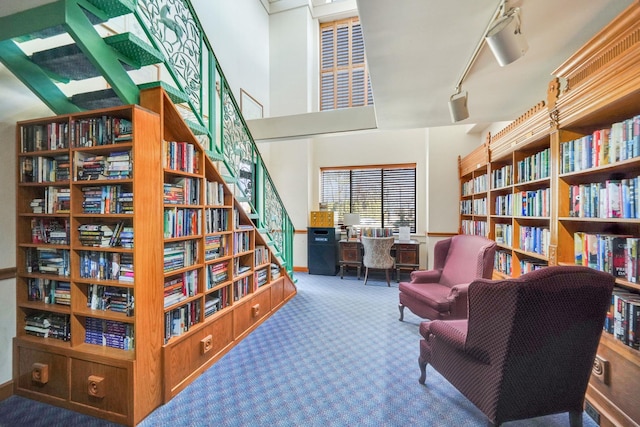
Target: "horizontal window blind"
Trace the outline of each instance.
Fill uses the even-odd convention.
[[[360,214],[360,226],[379,227],[391,227],[397,232],[399,226],[409,226],[412,233],[416,231],[416,174],[415,167],[406,167],[401,167],[349,167],[338,169],[322,169],[321,174],[321,203],[325,204],[329,210],[335,211],[336,223],[343,224],[344,214],[350,212]]]

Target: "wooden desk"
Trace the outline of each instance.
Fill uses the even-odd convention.
[[[395,259],[396,279],[399,283],[401,270],[417,270],[419,267],[419,241],[411,240],[407,242],[395,241],[390,253]],[[340,276],[342,280],[345,267],[356,267],[358,280],[359,280],[362,266],[363,246],[359,240],[339,240],[339,254]]]

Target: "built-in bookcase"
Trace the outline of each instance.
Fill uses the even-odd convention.
[[[495,135],[490,136],[488,169],[491,177],[489,234],[498,244],[494,273],[496,277],[518,277],[531,269],[552,265],[583,265],[613,274],[616,278],[616,284],[586,396],[587,413],[593,416],[601,426],[639,425],[640,411],[636,398],[640,393],[640,289],[638,274],[640,263],[638,248],[640,236],[640,78],[632,64],[640,63],[640,6],[635,2],[554,72],[555,77],[549,84],[546,103],[540,103]],[[538,234],[542,236],[540,245],[527,246],[526,236]],[[461,174],[461,183],[468,181],[468,176]],[[461,211],[461,220],[467,215]]]
[[[162,403],[169,400],[295,294],[295,286],[261,237],[162,88],[143,90],[140,106],[125,106],[22,122],[17,124],[17,283],[14,393],[133,426]]]

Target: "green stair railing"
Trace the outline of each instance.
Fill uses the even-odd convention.
[[[0,19],[0,61],[26,85],[56,114],[68,114],[86,109],[138,102],[140,89],[159,84],[168,92],[187,123],[234,190],[235,195],[266,239],[289,275],[293,276],[293,225],[280,198],[199,20],[189,0],[61,0]],[[28,53],[24,46],[36,40],[68,35],[72,44],[59,47],[56,52]],[[102,76],[110,88],[91,93],[82,90],[69,94],[70,81],[97,76]],[[154,66],[160,79],[141,78],[136,73]],[[64,64],[65,55],[73,56],[73,64]],[[121,34],[112,28],[124,28]]]

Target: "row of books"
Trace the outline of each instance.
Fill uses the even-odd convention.
[[[640,250],[640,238],[626,235],[589,233],[583,232],[574,232],[574,260],[577,265],[582,265],[602,271],[604,271],[633,283],[639,283],[640,258],[638,254]]]
[[[205,209],[205,233],[211,233],[220,232],[229,230],[230,223],[229,216],[229,210],[227,209],[215,208]]]
[[[495,251],[494,264],[494,269],[506,275],[511,276],[512,272],[512,253],[500,250]]]
[[[70,273],[70,257],[69,250],[46,247],[39,247],[35,248],[26,248],[25,253],[26,273],[34,273],[49,274],[68,277]]]
[[[60,155],[53,157],[38,156],[30,157],[23,157],[20,161],[20,182],[25,183],[43,183],[68,181],[70,172],[70,164],[68,155]]]
[[[164,182],[164,204],[177,204],[200,205],[200,180],[195,178],[175,178],[168,182]]]
[[[213,260],[222,257],[226,256],[228,252],[227,245],[227,235],[206,235],[205,238],[205,261]]]
[[[256,270],[254,279],[256,284],[256,287],[259,287],[267,283],[268,279],[268,269],[266,268],[261,268],[263,269]]]
[[[560,144],[560,174],[579,171],[614,163],[640,156],[640,115],[619,122],[613,123],[610,128],[599,129],[588,135],[569,141]]]
[[[516,182],[522,183],[545,178],[549,178],[550,174],[550,148],[547,148],[522,160],[516,162],[516,169],[518,178]]]
[[[224,196],[224,189],[225,185],[222,183],[214,181],[207,181],[206,184],[205,199],[205,203],[210,206],[217,206],[224,205],[225,201]]]
[[[237,301],[248,294],[250,290],[250,286],[251,282],[250,280],[250,276],[246,276],[238,280],[234,281],[233,286],[233,297],[234,301]]]
[[[539,217],[548,217],[550,214],[550,192],[549,188],[544,188],[542,189],[526,191],[521,191],[514,193],[514,209],[513,211],[516,216]]]
[[[119,151],[109,153],[107,156],[99,154],[85,153],[76,153],[76,180],[90,180],[113,179],[127,179],[132,177],[132,164],[130,151]]]
[[[31,218],[31,229],[32,243],[37,244],[69,245],[69,220],[66,218]]]
[[[164,208],[164,238],[174,238],[188,236],[194,236],[200,234],[201,230],[200,217],[202,211],[198,209],[180,208]]]
[[[569,216],[587,218],[640,218],[640,176],[627,179],[611,179],[601,182],[582,184],[569,185]]]
[[[64,149],[69,147],[69,122],[61,122],[59,123],[35,124],[21,127],[21,153],[38,151]]]
[[[129,282],[133,281],[133,254],[129,253],[88,251],[79,251],[80,265],[80,277],[86,279],[112,280],[116,280]]]
[[[269,255],[269,251],[267,247],[263,245],[256,245],[254,249],[254,266],[258,266],[269,263],[270,259]]]
[[[222,307],[221,299],[219,295],[224,291],[221,289],[217,291],[210,294],[205,297],[205,318],[210,316],[219,311]]]
[[[134,297],[132,288],[122,287],[107,286],[95,284],[88,285],[87,300],[87,307],[93,310],[113,311],[126,314],[128,316],[133,316],[134,310]]]
[[[229,274],[228,269],[229,261],[223,261],[216,263],[208,264],[207,269],[206,288],[211,289],[223,283],[229,279]]]
[[[177,275],[165,278],[164,283],[164,308],[168,307],[184,300],[189,297],[196,295],[198,291],[198,270],[193,270]]]
[[[35,312],[25,316],[25,327],[24,327],[26,334],[46,338],[52,338],[65,341],[69,341],[71,336],[70,323],[70,316],[65,314],[58,314],[46,312]]]
[[[509,164],[497,169],[491,171],[491,188],[496,189],[505,187],[509,186],[513,184],[513,165]]]
[[[480,198],[482,199],[465,200],[461,200],[460,203],[461,215],[487,215],[487,198]]]
[[[56,280],[40,278],[31,278],[27,282],[28,301],[39,301],[48,304],[53,304],[70,305],[70,283]]]
[[[85,343],[115,348],[125,350],[134,350],[134,325],[118,321],[87,317],[85,320]]]
[[[132,123],[129,119],[106,116],[101,116],[101,117],[72,120],[70,128],[70,138],[73,147],[88,147],[114,144],[132,140]]]
[[[181,269],[188,266],[198,263],[198,241],[189,241],[169,242],[165,243],[163,256],[164,260],[164,273]]]
[[[479,235],[483,236],[487,236],[487,221],[469,220],[461,220],[461,228],[462,234]]]
[[[82,188],[83,200],[82,204],[83,208],[83,213],[88,214],[133,214],[133,194],[128,187],[120,185],[105,185],[103,186],[87,186]]]
[[[550,239],[550,233],[548,228],[528,226],[520,226],[519,237],[519,248],[522,250],[546,256],[548,254],[548,250]]]
[[[234,254],[239,254],[251,250],[250,241],[251,243],[251,237],[250,232],[247,231],[243,232],[233,232],[233,248]]]
[[[165,152],[164,161],[164,166],[168,169],[192,173],[198,173],[199,154],[194,144],[186,142],[168,141],[164,141],[164,148]]]
[[[494,235],[494,239],[497,244],[506,245],[512,248],[513,244],[513,225],[509,224],[495,223],[494,229],[495,233]]]
[[[462,184],[462,195],[464,196],[486,192],[488,189],[487,185],[488,179],[487,175],[485,174],[480,176],[475,177],[467,181]]]
[[[124,221],[120,221],[114,225],[108,224],[94,224],[90,223],[78,225],[78,237],[82,246],[103,247],[115,247],[121,245],[121,237],[124,231],[125,235],[124,238],[126,243],[127,238],[132,237],[132,227],[125,225]],[[131,236],[127,235],[131,232]]]
[[[165,343],[169,341],[172,337],[179,336],[188,331],[194,325],[200,322],[201,308],[200,300],[197,300],[188,302],[184,305],[165,313]]]
[[[621,288],[614,288],[612,295],[612,302],[605,321],[604,330],[609,333],[613,334],[613,337],[628,346],[637,350],[640,349],[640,294],[630,292]]]
[[[70,213],[70,188],[63,188],[48,186],[43,189],[42,196],[44,197],[38,197],[31,200],[30,205],[33,213],[38,214],[51,214]]]

